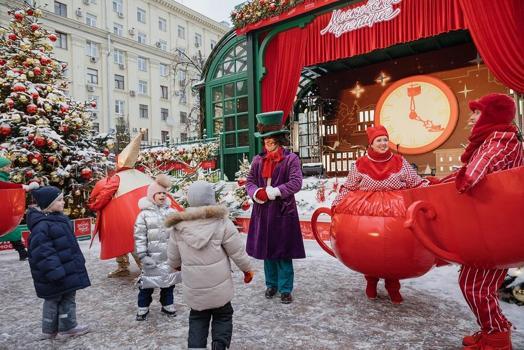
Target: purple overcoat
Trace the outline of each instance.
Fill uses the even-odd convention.
[[[302,184],[302,175],[300,161],[297,155],[285,149],[284,159],[277,164],[273,172],[271,185],[279,188],[281,196],[262,204],[254,203],[250,221],[246,250],[249,255],[257,259],[290,259],[305,258],[305,251],[299,221],[299,217],[294,194],[300,191]],[[258,155],[253,159],[246,186],[248,194],[252,199],[255,192],[259,187],[266,187],[266,181],[262,176],[262,168],[264,153]]]

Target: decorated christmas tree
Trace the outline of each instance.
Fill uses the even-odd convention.
[[[239,169],[235,174],[235,178],[237,181],[237,185],[234,191],[233,196],[238,204],[235,210],[241,209],[246,212],[251,206],[251,200],[248,195],[246,188],[246,183],[249,173],[251,165],[246,156],[240,162]]]
[[[42,10],[28,6],[24,8],[9,10],[10,23],[8,28],[0,27],[0,146],[12,161],[13,169],[11,180],[17,183],[36,181],[46,185],[54,185],[64,190],[66,203],[65,212],[73,218],[87,216],[85,205],[89,192],[96,181],[107,174],[112,165],[108,158],[113,142],[107,135],[92,136],[92,118],[91,109],[96,106],[95,102],[87,103],[75,101],[66,95],[68,83],[63,80],[66,64],[59,61],[52,56],[53,47],[52,43],[57,40],[56,35],[43,28],[39,22]]]

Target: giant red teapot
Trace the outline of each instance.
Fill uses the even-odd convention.
[[[0,211],[1,215],[0,224],[0,237],[14,230],[21,221],[25,212],[25,200],[26,192],[21,188],[17,189],[0,189]]]
[[[336,208],[332,218],[330,237],[332,249],[320,239],[315,225],[321,212],[330,214],[330,209],[320,208],[313,215],[312,220],[313,232],[317,241],[327,252],[336,257],[350,268],[363,273],[378,276],[403,278],[419,276],[429,270],[428,254],[449,262],[487,268],[500,268],[524,266],[524,166],[490,174],[470,191],[463,194],[458,193],[453,182],[428,187],[378,193],[396,195],[396,203],[390,199],[377,197],[372,201],[362,197],[357,201],[358,193],[353,193],[353,199],[347,197]],[[385,206],[386,202],[389,209],[389,215],[381,216],[362,215],[365,208],[374,207],[378,209]],[[398,271],[398,276],[387,276],[387,271]],[[408,209],[403,214],[401,204]],[[394,216],[395,210],[400,215]],[[409,264],[413,264],[410,272]]]
[[[412,202],[406,202],[406,198],[401,191],[370,192],[362,191],[352,191],[337,205],[333,214],[329,208],[320,208],[315,211],[311,219],[313,233],[318,243],[325,251],[334,256],[351,269],[364,274],[383,278],[400,279],[418,277],[429,271],[436,262],[435,256],[422,245],[404,225],[407,208]],[[316,225],[318,216],[323,213],[332,215],[330,230],[330,240],[332,249],[320,239]]]

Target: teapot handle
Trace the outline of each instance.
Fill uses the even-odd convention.
[[[437,246],[432,238],[422,227],[417,214],[422,211],[424,221],[434,220],[437,216],[433,206],[430,203],[422,201],[414,201],[409,207],[406,214],[407,219],[404,224],[404,227],[410,229],[421,244],[437,257],[443,260],[457,263],[462,265],[465,264],[461,257],[454,253],[449,252]]]
[[[333,251],[321,238],[317,228],[317,221],[320,214],[326,214],[332,217],[332,213],[330,208],[322,207],[315,210],[311,218],[311,225],[313,234],[317,242],[323,250],[324,250],[329,254],[334,257],[336,257]]]

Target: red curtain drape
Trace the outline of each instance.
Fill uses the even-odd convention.
[[[371,27],[366,26],[344,34],[337,38],[331,32],[321,36],[321,32],[330,22],[333,13],[329,12],[319,16],[311,23],[307,25],[308,35],[308,43],[305,62],[306,66],[337,60],[370,52],[374,50],[433,36],[454,30],[465,29],[465,24],[460,7],[457,0],[404,0],[397,5],[392,5],[396,9],[400,9],[400,13],[390,21],[376,23]],[[342,8],[343,11],[364,5],[365,1],[346,7]]]
[[[291,110],[296,94],[300,77],[301,71],[304,65],[304,60],[306,49],[306,31],[301,28],[293,28],[276,35],[269,44],[266,50],[265,57],[265,62],[266,74],[262,83],[262,112],[280,110],[284,111],[284,123]]]
[[[524,94],[524,0],[460,0],[466,23],[476,46],[485,63],[498,80],[508,87]]]

